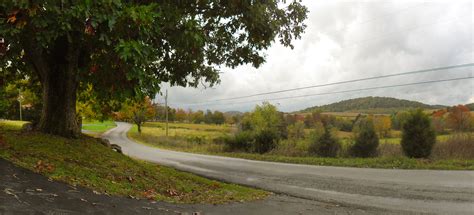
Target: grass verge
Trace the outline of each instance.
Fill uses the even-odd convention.
[[[267,192],[237,185],[219,182],[169,168],[142,161],[132,159],[124,155],[117,153],[102,145],[94,138],[86,136],[76,139],[70,139],[33,132],[25,133],[20,131],[22,122],[0,121],[0,157],[23,167],[42,174],[52,179],[89,188],[97,192],[115,195],[128,196],[178,203],[210,203],[215,204],[236,201],[248,201],[267,197]]]

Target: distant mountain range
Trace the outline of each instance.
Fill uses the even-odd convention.
[[[474,103],[469,103],[471,104],[466,104],[467,107],[472,111],[474,111]]]
[[[414,108],[431,109],[438,109],[446,107],[442,105],[430,105],[415,101],[413,101],[388,97],[361,97],[363,98],[358,98],[346,100],[330,104],[319,106],[310,107],[305,109],[297,112],[310,112],[314,110],[321,110],[327,112],[348,112],[352,111],[363,112],[387,112]]]

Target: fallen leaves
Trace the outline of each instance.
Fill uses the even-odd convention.
[[[155,197],[157,193],[156,192],[154,189],[151,189],[144,191],[143,194],[144,197],[150,200],[153,200]]]
[[[178,196],[178,192],[176,190],[172,189],[167,189],[166,191],[169,196]]]
[[[49,163],[47,163],[41,160],[38,160],[35,166],[34,165],[34,170],[39,173],[41,173],[45,172],[50,173],[54,171],[55,169],[54,165]]]
[[[215,183],[212,183],[210,187],[212,188],[210,189],[218,189],[222,187],[219,183],[213,182]]]

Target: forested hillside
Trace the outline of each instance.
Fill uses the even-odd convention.
[[[376,109],[386,109],[390,110],[399,109],[420,108],[427,109],[435,109],[444,107],[439,105],[430,105],[419,102],[401,99],[392,98],[388,97],[365,97],[359,98],[346,100],[326,105],[310,107],[305,109],[299,112],[309,112],[318,109],[329,112],[335,112],[356,111]]]
[[[471,104],[466,104],[467,107],[472,111],[474,111],[474,103],[469,103]]]

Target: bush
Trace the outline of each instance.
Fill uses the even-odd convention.
[[[275,148],[279,139],[279,134],[270,130],[262,130],[255,135],[254,148],[254,152],[256,152],[262,154],[270,151]]]
[[[402,131],[402,138],[401,143],[402,149],[405,155],[409,157],[418,158],[425,158],[429,156],[436,141],[436,135],[434,129],[431,124],[429,117],[420,110],[412,111],[403,126]]]
[[[379,144],[379,139],[375,131],[373,122],[370,120],[368,120],[363,123],[360,126],[359,132],[358,132],[356,137],[355,144],[351,147],[350,152],[351,155],[357,157],[372,157],[376,156],[377,152],[377,148]]]
[[[294,124],[289,125],[287,128],[288,137],[292,139],[296,140],[304,138],[305,134],[304,133],[304,129],[305,125],[303,122],[299,121]]]
[[[308,151],[309,143],[307,139],[293,140],[285,139],[280,141],[279,141],[276,147],[270,153],[274,155],[278,155],[290,157],[303,157],[308,155]]]
[[[233,137],[226,137],[224,138],[224,142],[226,146],[224,151],[242,151],[249,152],[252,147],[255,138],[252,132],[248,131],[241,131],[243,132],[239,132]]]
[[[325,130],[323,135],[317,139],[310,145],[309,150],[310,153],[313,154],[323,157],[336,157],[337,154],[340,148],[340,144],[339,143],[331,134],[327,127],[325,127]]]

